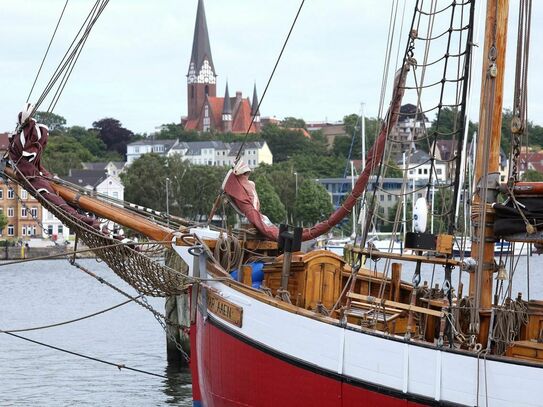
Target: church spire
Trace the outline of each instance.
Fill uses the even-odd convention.
[[[251,113],[252,116],[260,116],[258,105],[259,104],[257,94],[256,88],[256,84],[255,82],[254,86],[252,102]]]
[[[189,70],[188,75],[190,84],[191,78],[195,82],[199,82],[201,76],[211,75],[214,83],[215,76],[214,66],[212,57],[205,12],[203,0],[198,0],[198,4],[195,25],[191,58],[189,65]]]
[[[223,115],[230,115],[232,114],[232,110],[231,103],[229,95],[228,82],[226,82],[226,86],[224,100],[223,111]]]
[[[193,42],[191,57],[187,77],[188,116],[188,120],[197,120],[205,101],[209,97],[216,97],[216,75],[212,58],[205,12],[203,0],[198,0]]]

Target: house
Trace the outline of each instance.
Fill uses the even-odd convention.
[[[260,116],[256,85],[254,86],[252,100],[243,97],[241,92],[237,91],[234,97],[230,97],[228,83],[226,83],[224,97],[217,97],[216,93],[217,83],[217,77],[212,56],[205,13],[203,0],[199,0],[197,10],[191,57],[187,75],[187,88],[188,110],[187,116],[182,118],[182,123],[187,130],[227,132],[240,133],[256,133],[260,131]]]
[[[119,177],[113,175],[109,175],[103,170],[69,170],[69,176],[63,178],[67,181],[91,191],[95,194],[106,196],[120,201],[124,200],[124,187]]]
[[[417,109],[416,105],[410,104],[406,104],[401,106],[397,124],[391,129],[389,136],[389,141],[392,142],[392,152],[395,153],[416,149],[415,142],[426,134],[426,129],[429,125],[429,121],[427,117]]]
[[[432,174],[432,161],[429,154],[421,150],[417,150],[405,155],[405,165],[404,162],[404,157],[397,159],[396,163],[399,168],[403,170],[407,170],[407,179],[411,181],[424,181],[428,182],[431,174],[436,183],[442,183],[447,182],[448,176],[448,163],[443,161],[435,160],[434,163],[435,170]]]
[[[138,158],[142,155],[148,153],[155,153],[162,156],[166,156],[171,148],[175,146],[179,142],[176,140],[171,140],[169,139],[165,140],[145,139],[131,143],[127,145],[127,160],[126,165],[129,165]]]
[[[220,141],[208,141],[182,142],[175,140],[141,140],[127,145],[127,165],[135,160],[145,153],[153,152],[169,157],[177,155],[195,165],[230,166],[232,165],[242,144],[241,142],[227,143]],[[272,164],[273,160],[273,156],[266,141],[251,141],[244,144],[241,158],[248,164],[250,168],[257,168],[261,163]],[[157,146],[161,146],[159,152]]]
[[[82,162],[83,169],[88,170],[102,170],[106,172],[106,174],[110,175],[119,176],[123,171],[124,167],[126,163],[121,161],[111,161],[107,162]]]
[[[327,148],[332,149],[336,138],[341,137],[349,137],[345,130],[344,123],[342,122],[328,123],[330,122],[307,122],[306,126],[309,133],[317,131],[321,131],[326,141]]]
[[[235,159],[242,144],[241,142],[230,143],[226,143],[219,141],[202,141],[200,142],[179,142],[169,150],[168,156],[179,155],[183,159],[195,165],[232,166]],[[261,163],[272,164],[273,160],[273,156],[270,149],[265,141],[252,141],[244,143],[241,155],[242,160],[251,168],[257,168]]]
[[[42,205],[25,190],[8,180],[7,185],[4,181],[0,185],[0,210],[7,218],[8,222],[5,228],[0,231],[0,237],[14,239],[34,237],[41,237],[43,233],[40,223],[42,218]],[[9,146],[9,133],[0,133],[0,154],[4,154],[7,150]]]

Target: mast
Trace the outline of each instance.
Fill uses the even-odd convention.
[[[478,342],[485,344],[488,336],[492,301],[492,293],[494,266],[493,216],[490,206],[496,200],[499,181],[499,161],[505,64],[509,0],[487,1],[484,53],[483,57],[481,95],[479,122],[479,136],[474,178],[477,192],[473,198],[472,216],[474,220],[474,232],[472,248],[472,257],[477,260],[477,268],[476,273],[471,273],[469,291],[471,297],[475,299],[475,309],[470,322],[470,331],[475,334],[479,334]]]

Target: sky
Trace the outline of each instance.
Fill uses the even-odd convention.
[[[68,125],[92,126],[92,122],[107,117],[117,118],[127,128],[138,133],[153,133],[162,124],[176,122],[187,112],[186,75],[190,58],[197,0],[111,0],[93,30],[54,112],[65,117]],[[336,121],[351,113],[360,113],[362,102],[367,116],[377,116],[392,0],[307,0],[260,109],[262,116],[300,117],[308,121]],[[251,97],[254,83],[260,97],[299,5],[297,0],[204,0],[214,64],[218,76],[217,95],[222,97],[227,79],[231,95],[238,90]],[[0,0],[0,132],[13,130],[18,110],[25,101],[65,0]],[[70,0],[30,102],[39,96],[94,1],[88,0]],[[543,81],[536,69],[543,66],[543,57],[537,42],[543,37],[543,2],[534,2],[532,42],[529,77],[529,116],[535,123],[543,124]],[[510,107],[514,69],[514,46],[508,55],[504,107]],[[406,24],[412,15],[413,0],[399,0],[398,24],[401,20],[404,2]],[[477,121],[478,87],[473,85],[472,120]],[[474,60],[474,79],[480,78],[480,57]],[[516,20],[516,2],[511,2],[511,22]],[[514,45],[516,28],[509,30],[509,43]],[[405,28],[400,42],[404,47]]]

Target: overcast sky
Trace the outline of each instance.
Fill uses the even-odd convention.
[[[70,125],[91,126],[93,121],[106,117],[115,117],[134,132],[153,132],[160,124],[179,121],[186,112],[186,74],[190,56],[197,0],[111,0],[94,29],[55,111],[65,117]],[[307,0],[260,111],[263,116],[296,116],[309,121],[324,120],[335,121],[350,113],[360,113],[360,102],[365,102],[367,116],[377,115],[389,17],[392,1],[360,0]],[[214,63],[218,76],[217,95],[222,96],[227,78],[231,94],[238,90],[251,97],[255,81],[260,97],[299,4],[296,0],[204,0]],[[13,130],[17,112],[25,101],[65,0],[0,0],[0,131]],[[88,0],[70,0],[62,22],[31,101],[39,95],[94,1]],[[535,1],[531,57],[529,113],[534,122],[543,124],[542,80],[537,70],[543,63],[539,42],[543,36],[542,19],[536,15],[543,10],[543,2]],[[511,105],[513,63],[508,64],[505,106]],[[406,20],[411,19],[412,1],[407,0]],[[476,57],[475,78],[480,77],[480,62]],[[512,2],[511,20],[516,20],[516,2]],[[515,29],[511,27],[509,37],[513,46]],[[514,57],[514,47],[507,56]]]

